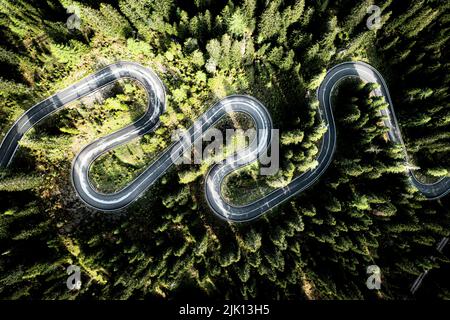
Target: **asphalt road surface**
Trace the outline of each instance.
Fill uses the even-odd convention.
[[[206,177],[205,196],[213,212],[219,217],[228,221],[241,222],[253,220],[314,184],[326,170],[331,163],[336,146],[336,128],[332,108],[332,94],[339,82],[345,79],[355,77],[367,82],[379,83],[380,87],[372,94],[384,96],[390,107],[382,112],[386,119],[384,124],[390,129],[389,138],[395,143],[402,144],[405,155],[405,161],[409,162],[386,83],[377,70],[367,64],[359,62],[349,62],[337,65],[328,72],[317,92],[320,105],[320,114],[328,129],[323,138],[317,159],[318,166],[295,178],[286,187],[275,190],[264,197],[245,206],[233,206],[225,201],[221,192],[221,186],[226,176],[239,168],[255,161],[269,148],[272,137],[272,123],[271,116],[261,102],[249,96],[237,95],[226,97],[206,111],[193,125],[188,131],[189,142],[179,141],[174,143],[141,174],[124,188],[115,193],[105,194],[97,191],[92,185],[89,179],[89,169],[94,160],[104,153],[137,137],[155,130],[159,124],[159,117],[165,110],[165,91],[162,83],[154,72],[138,64],[129,62],[119,62],[105,68],[30,108],[13,125],[4,138],[0,147],[0,167],[7,167],[11,162],[18,147],[19,141],[28,130],[48,116],[71,102],[97,91],[109,84],[123,78],[129,78],[138,81],[148,93],[148,109],[142,117],[134,123],[116,132],[95,141],[83,148],[74,159],[72,169],[72,181],[77,194],[87,205],[101,211],[116,211],[125,208],[140,196],[153,184],[178,160],[182,157],[187,145],[193,145],[211,127],[230,112],[240,112],[245,113],[252,118],[258,133],[247,148],[213,166]],[[450,192],[450,178],[444,178],[433,184],[423,184],[416,179],[412,171],[407,171],[408,176],[412,184],[429,199],[439,199]]]

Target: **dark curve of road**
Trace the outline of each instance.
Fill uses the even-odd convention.
[[[405,161],[408,162],[408,156],[401,135],[386,82],[378,71],[370,65],[360,62],[348,62],[337,65],[329,70],[316,93],[320,103],[320,114],[328,129],[323,137],[317,161],[317,166],[292,180],[287,186],[280,188],[245,206],[233,206],[225,201],[221,192],[221,186],[226,176],[241,167],[258,160],[262,154],[268,150],[272,137],[272,121],[269,113],[262,103],[250,96],[238,95],[226,97],[207,110],[193,125],[187,132],[192,146],[204,133],[226,115],[233,112],[241,112],[251,117],[259,134],[251,141],[249,146],[212,167],[206,177],[205,196],[213,212],[219,217],[231,222],[242,222],[254,220],[275,207],[308,188],[318,180],[331,163],[336,146],[336,127],[332,110],[332,93],[341,81],[348,78],[358,78],[365,82],[379,83],[379,88],[374,90],[373,95],[383,96],[390,106],[382,112],[385,124],[389,129],[390,140],[403,146]],[[73,161],[72,172],[73,185],[80,198],[89,206],[100,211],[116,211],[125,208],[140,196],[153,184],[183,155],[186,146],[184,141],[177,141],[168,148],[141,174],[124,188],[114,193],[106,194],[96,191],[89,179],[89,169],[94,160],[104,153],[137,137],[155,130],[159,124],[159,116],[165,112],[165,89],[157,75],[149,69],[133,62],[119,62],[109,66],[63,90],[27,110],[13,125],[4,138],[0,146],[0,168],[9,166],[18,147],[18,143],[27,131],[48,116],[72,102],[97,91],[109,84],[123,78],[130,78],[140,83],[148,94],[148,108],[145,114],[133,124],[89,144],[80,151]],[[412,171],[408,170],[407,175],[412,184],[428,199],[439,199],[450,192],[450,178],[444,178],[433,184],[424,184],[417,180]]]

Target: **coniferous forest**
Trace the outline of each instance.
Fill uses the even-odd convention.
[[[407,181],[406,168],[414,168],[418,178],[428,183],[450,175],[450,2],[437,0],[398,1],[349,0],[101,0],[0,0],[0,140],[23,111],[111,63],[131,60],[154,70],[166,86],[167,106],[157,130],[100,156],[89,170],[93,185],[103,192],[115,192],[137,177],[169,144],[174,130],[188,127],[218,100],[232,94],[247,94],[257,98],[269,109],[275,127],[280,129],[280,170],[276,176],[258,177],[256,166],[249,166],[227,177],[223,192],[231,203],[245,204],[287,183],[315,166],[321,139],[326,130],[319,115],[316,92],[328,69],[343,61],[364,61],[380,70],[387,82],[411,162],[406,164],[401,147],[389,141],[380,111],[387,102],[370,94],[376,85],[355,80],[343,81],[332,98],[337,129],[337,149],[330,167],[314,185],[257,220],[243,224],[227,223],[213,215],[204,196],[205,177],[211,163],[175,166],[134,203],[121,213],[102,213],[89,208],[76,196],[70,177],[72,161],[84,145],[134,122],[146,111],[147,96],[140,86],[131,80],[121,80],[71,104],[40,123],[26,134],[10,167],[0,170],[0,299],[181,299],[185,298],[305,300],[310,299],[450,299],[449,250],[436,251],[437,243],[450,234],[450,196],[430,202]],[[80,266],[82,283],[79,290],[67,290],[68,266]],[[382,280],[380,291],[367,288],[368,266],[379,266]],[[230,116],[218,125],[221,129],[252,126],[244,116]],[[368,8],[375,3],[381,10],[380,28],[368,28]],[[409,291],[416,278],[428,270],[423,286],[414,295]],[[75,16],[80,25],[69,25]]]

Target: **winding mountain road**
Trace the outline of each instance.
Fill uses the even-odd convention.
[[[332,110],[332,93],[341,80],[353,77],[359,78],[364,81],[377,83],[381,86],[372,94],[384,96],[390,107],[382,112],[385,117],[385,125],[390,129],[389,136],[392,141],[403,145],[405,161],[409,162],[386,83],[378,71],[369,65],[361,62],[348,62],[334,66],[327,74],[317,92],[320,105],[320,114],[328,129],[323,138],[317,159],[318,166],[294,179],[286,187],[278,189],[258,200],[244,206],[233,206],[225,201],[221,192],[221,186],[226,176],[241,167],[258,160],[269,148],[272,137],[272,121],[269,113],[262,103],[250,96],[238,95],[227,97],[214,105],[201,116],[187,132],[192,146],[205,132],[222,118],[232,112],[242,112],[251,117],[259,134],[247,148],[213,166],[206,177],[205,196],[213,212],[219,217],[228,221],[241,222],[253,220],[309,187],[321,177],[331,163],[336,146],[336,127]],[[77,194],[87,205],[101,211],[115,211],[125,208],[141,195],[153,184],[183,155],[186,146],[185,141],[176,142],[167,149],[141,174],[124,188],[115,193],[105,194],[95,190],[89,179],[89,170],[92,163],[102,154],[139,136],[155,130],[159,124],[159,117],[165,110],[165,90],[162,83],[154,72],[138,64],[129,62],[118,62],[103,69],[30,108],[13,124],[0,145],[0,167],[7,167],[11,162],[18,147],[18,143],[27,131],[48,116],[72,102],[97,91],[109,84],[123,78],[133,79],[140,83],[148,94],[148,108],[145,114],[133,124],[91,143],[82,149],[74,159],[72,169],[72,181]],[[439,199],[450,192],[450,178],[444,178],[433,184],[423,184],[416,179],[412,171],[407,172],[412,184],[429,199]]]

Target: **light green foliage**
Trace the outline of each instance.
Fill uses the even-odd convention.
[[[18,175],[10,177],[2,177],[2,180],[0,182],[0,191],[6,191],[11,192],[28,190],[32,189],[37,188],[45,181],[42,176],[31,175],[29,176],[21,174],[22,175]]]
[[[152,0],[86,1],[60,0],[0,0],[1,67],[0,74],[0,128],[2,137],[22,112],[36,103],[110,63],[121,60],[135,61],[153,69],[166,85],[167,109],[157,130],[101,156],[91,165],[90,180],[101,192],[116,192],[135,178],[171,144],[171,133],[180,128],[187,128],[217,100],[231,94],[249,94],[260,100],[272,115],[274,127],[280,129],[280,170],[275,176],[261,177],[257,162],[228,176],[222,188],[228,202],[243,206],[317,168],[325,127],[315,94],[330,67],[342,61],[361,60],[373,64],[386,78],[412,163],[405,163],[403,148],[390,142],[379,110],[387,109],[386,101],[372,95],[377,86],[351,81],[340,83],[332,102],[337,131],[337,148],[326,173],[297,196],[251,224],[241,225],[222,223],[213,216],[204,197],[204,177],[213,162],[213,157],[196,166],[175,166],[134,203],[120,214],[97,214],[83,204],[73,192],[70,177],[72,159],[87,143],[130,124],[141,117],[148,103],[145,93],[132,83],[123,80],[56,113],[25,135],[10,171],[0,173],[0,297],[8,299],[182,299],[186,296],[235,299],[403,299],[415,276],[432,267],[439,287],[427,296],[449,297],[448,261],[441,255],[432,262],[429,257],[432,247],[449,232],[448,198],[437,202],[427,201],[407,182],[405,167],[415,168],[419,178],[430,181],[449,176],[449,136],[448,81],[449,5],[446,1],[386,1],[378,4],[382,10],[382,28],[377,31],[366,30],[367,7],[375,1],[313,1],[291,0],[196,1]],[[368,265],[383,263],[383,286],[380,292],[368,291],[361,277]],[[69,292],[65,286],[67,266],[73,264],[82,267],[83,289]],[[68,7],[76,7],[82,19],[80,31],[67,29]],[[223,129],[241,126],[240,117],[235,115],[218,128]],[[225,148],[228,155],[236,151],[235,145]]]

